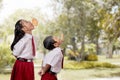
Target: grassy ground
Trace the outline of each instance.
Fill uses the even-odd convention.
[[[90,80],[91,78],[91,80],[95,78],[111,77],[116,76],[120,76],[120,68],[116,69],[92,69],[78,70],[64,70],[58,75],[59,79],[60,80]]]
[[[120,68],[95,68],[91,69],[84,69],[76,70],[64,69],[56,76],[58,76],[58,80],[91,80],[96,78],[111,77],[120,77]],[[99,56],[99,61],[104,62],[106,62],[115,63],[115,64],[120,62],[120,56],[116,56],[116,55],[112,58],[114,59],[106,59],[106,57],[104,56]],[[9,80],[10,76],[10,74],[0,74],[0,80]],[[40,66],[39,66],[35,68],[35,77],[36,79],[34,80],[40,80],[40,76],[38,74],[39,69],[40,71]],[[40,64],[41,64],[41,60],[37,60],[37,61],[34,62]]]
[[[113,58],[111,59],[105,57],[107,56],[98,56],[98,61],[104,62],[115,63],[120,63],[120,55],[113,55]]]
[[[91,79],[91,80],[95,78],[111,77],[119,77],[120,75],[120,68],[116,68],[112,69],[108,68],[102,68],[104,69],[100,68],[96,68],[92,69],[86,69],[82,70],[84,69],[80,70],[62,70],[58,75],[58,80],[87,80]],[[10,76],[10,74],[0,74],[0,80],[9,80]],[[35,68],[35,77],[36,79],[34,80],[40,80],[40,76],[38,74],[39,68]]]

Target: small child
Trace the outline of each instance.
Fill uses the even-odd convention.
[[[49,37],[46,37],[44,41],[43,40],[44,47],[50,51],[48,54],[46,54],[43,60],[42,68],[40,72],[39,73],[41,76],[41,80],[57,80],[57,75],[56,77],[57,73],[59,73],[62,68],[63,64],[62,66],[63,62],[63,56],[61,48],[59,47],[62,41],[62,40],[59,39],[59,38],[51,36],[47,36]]]

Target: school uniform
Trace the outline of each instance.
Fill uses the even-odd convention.
[[[61,48],[57,47],[58,48],[55,48],[52,50],[47,54],[46,55],[43,60],[43,62],[42,66],[45,67],[46,63],[47,64],[51,65],[51,67],[43,76],[42,74],[41,80],[57,80],[56,74],[57,75],[59,73],[62,68],[62,65],[63,55],[61,51]]]
[[[13,55],[16,56],[17,59],[13,67],[12,73],[11,76],[11,80],[34,80],[34,68],[33,59],[35,55],[35,46],[33,38],[33,36],[29,34],[25,34],[25,36],[16,43],[13,50]]]

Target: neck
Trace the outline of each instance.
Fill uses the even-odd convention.
[[[25,31],[27,32],[25,33],[32,34],[32,32],[30,31]]]

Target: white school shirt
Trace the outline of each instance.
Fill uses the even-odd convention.
[[[27,59],[33,59],[34,58],[32,48],[32,37],[34,37],[30,34],[28,34],[26,33],[24,37],[19,40],[15,45],[13,51],[13,55],[16,56],[17,56],[17,59],[19,57]]]
[[[45,67],[46,63],[47,64],[51,65],[51,69],[50,69],[52,72],[59,73],[62,68],[61,69],[62,63],[63,55],[61,51],[61,48],[57,47],[58,48],[55,48],[52,50],[47,54],[45,56],[43,60],[43,65],[41,66]]]

